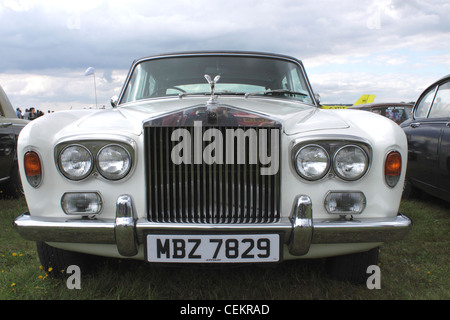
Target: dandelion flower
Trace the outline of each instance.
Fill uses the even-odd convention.
[[[12,287],[16,286],[16,284],[14,283],[12,283],[11,286]]]
[[[14,252],[13,254],[12,252],[12,256],[17,256],[17,253]]]
[[[50,272],[54,269],[51,267],[50,267],[48,268],[48,272]]]

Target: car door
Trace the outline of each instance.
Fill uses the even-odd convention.
[[[436,86],[431,88],[420,98],[414,111],[414,120],[410,123],[409,127],[404,128],[406,134],[408,139],[408,176],[416,186],[427,189],[431,186],[437,186],[439,139],[441,134],[441,125],[432,118],[428,117],[430,109],[433,103],[438,87]]]
[[[438,171],[437,186],[439,194],[438,197],[450,199],[450,80],[448,82],[441,84],[438,89],[432,108],[431,108],[429,117],[433,118],[441,127],[441,135],[439,140]]]

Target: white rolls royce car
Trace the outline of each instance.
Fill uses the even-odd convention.
[[[26,239],[36,241],[41,264],[60,270],[71,264],[87,267],[92,256],[127,258],[166,264],[211,264],[278,263],[291,259],[329,258],[331,273],[345,280],[360,282],[367,278],[367,266],[377,264],[379,246],[384,242],[402,239],[412,227],[411,219],[399,213],[407,159],[407,142],[403,130],[393,122],[381,116],[358,110],[324,110],[319,107],[301,61],[289,56],[250,52],[184,52],[152,56],[134,61],[119,97],[112,99],[112,108],[105,110],[75,110],[55,113],[33,121],[20,134],[18,145],[20,169],[29,210],[15,220],[16,230]]]

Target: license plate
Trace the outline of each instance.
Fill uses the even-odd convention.
[[[227,235],[173,235],[149,234],[147,237],[147,261],[152,262],[195,263],[216,263],[277,262],[280,258],[280,234],[259,234],[243,235],[239,234]]]

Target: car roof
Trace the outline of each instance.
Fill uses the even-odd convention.
[[[429,90],[430,88],[439,84],[447,81],[450,80],[450,74],[447,75],[439,79],[431,84],[424,90],[423,91],[421,94],[422,97],[422,94]]]
[[[300,60],[292,56],[281,54],[271,53],[267,52],[251,51],[243,51],[221,50],[222,51],[216,50],[210,51],[185,51],[164,53],[152,55],[140,58],[135,60],[134,62],[138,61],[143,60],[162,57],[189,56],[214,55],[239,55],[258,56],[262,56],[276,58],[280,58],[284,59],[293,60],[301,63]]]

